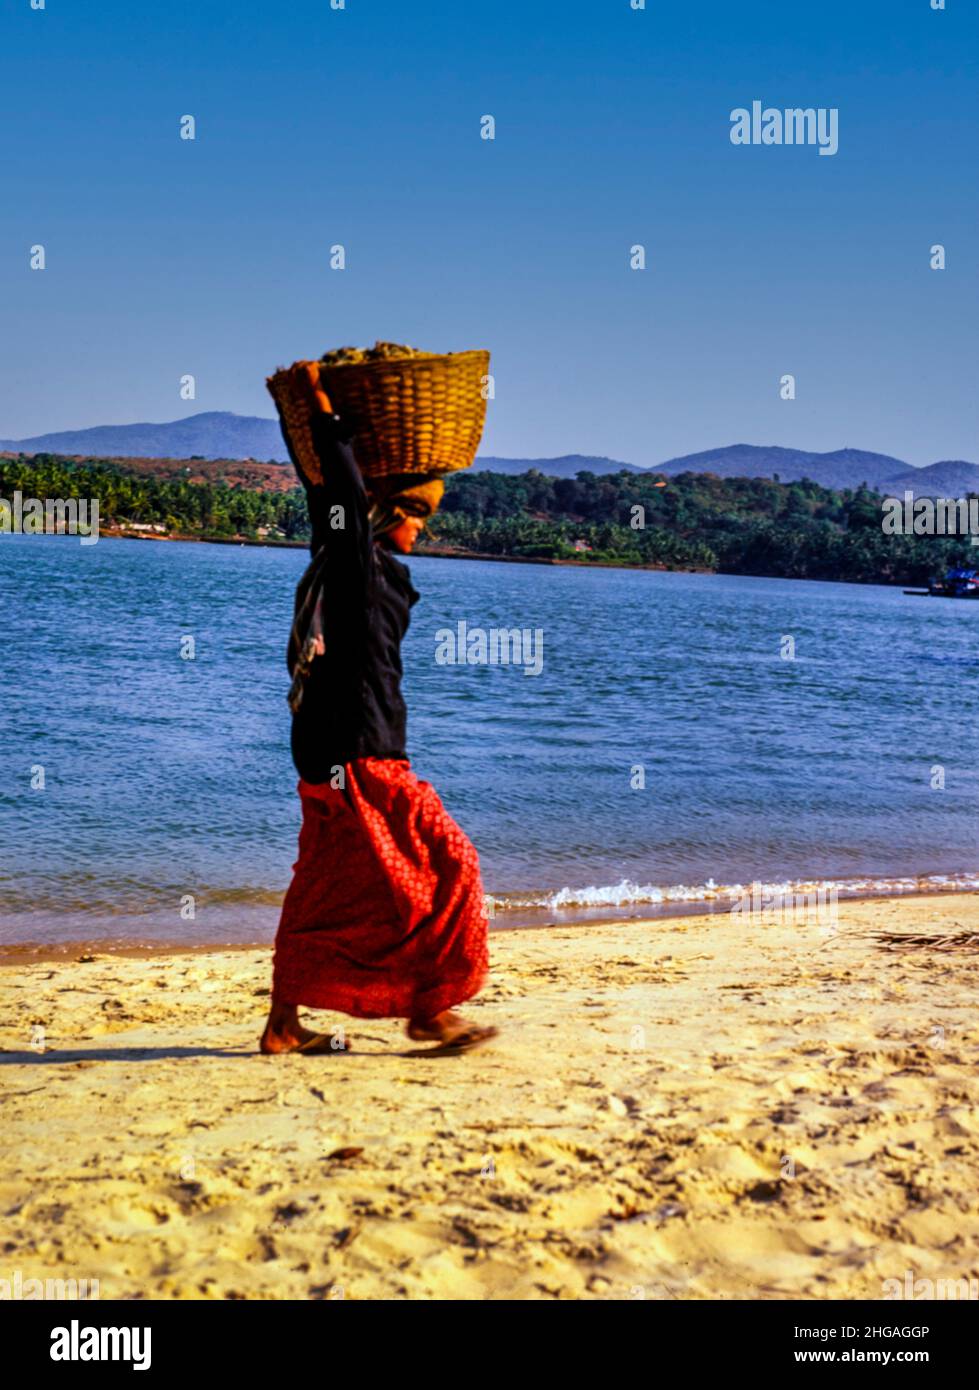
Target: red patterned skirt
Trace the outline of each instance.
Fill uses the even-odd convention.
[[[368,1018],[391,1016],[429,1018],[479,993],[488,971],[487,923],[477,852],[445,809],[433,787],[414,775],[407,761],[364,758],[345,764],[345,790],[299,781],[303,818],[293,878],[284,902],[275,945],[273,980],[274,1000]]]

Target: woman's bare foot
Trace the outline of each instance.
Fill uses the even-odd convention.
[[[349,1046],[342,1031],[332,1034],[317,1033],[303,1027],[298,1020],[298,1008],[294,1005],[273,1004],[260,1044],[260,1051],[267,1055],[297,1052],[307,1054],[330,1053],[349,1051]]]
[[[484,1027],[471,1023],[454,1011],[445,1011],[429,1019],[413,1019],[408,1022],[407,1033],[411,1040],[433,1042],[439,1045],[431,1052],[461,1052],[477,1046],[496,1036],[498,1031],[495,1027],[488,1026]]]

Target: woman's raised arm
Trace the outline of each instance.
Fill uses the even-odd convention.
[[[365,566],[369,555],[370,538],[368,521],[369,499],[351,445],[351,435],[342,418],[335,414],[328,396],[319,381],[318,363],[305,363],[295,369],[308,395],[312,439],[320,464],[321,482],[313,480],[303,469],[284,430],[290,457],[305,488],[312,530],[311,551],[315,556],[325,544],[332,558],[355,569]]]

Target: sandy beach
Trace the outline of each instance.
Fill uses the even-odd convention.
[[[890,1280],[979,1277],[979,1076],[979,895],[955,895],[841,903],[834,931],[762,913],[494,933],[492,982],[470,1012],[504,1029],[498,1042],[468,1057],[417,1059],[397,1023],[349,1021],[350,1055],[266,1058],[255,1051],[267,1000],[270,953],[256,949],[6,964],[0,971],[4,1136],[0,1179],[3,1255],[0,1277],[98,1279],[101,1298],[883,1299]]]

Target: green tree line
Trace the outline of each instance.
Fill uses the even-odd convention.
[[[977,554],[967,538],[884,535],[880,496],[864,488],[835,491],[808,480],[787,483],[761,478],[721,479],[709,474],[683,474],[667,479],[627,472],[556,479],[531,471],[519,476],[469,471],[449,477],[442,509],[432,522],[419,549],[459,551],[513,557],[701,569],[754,575],[919,585],[953,565],[975,565]],[[285,492],[158,478],[126,467],[124,460],[70,460],[51,454],[0,460],[0,497],[10,500],[15,491],[38,498],[97,497],[102,526],[138,522],[163,525],[172,535],[222,539],[256,537],[260,528],[270,528],[287,540],[308,542],[310,531],[304,495],[300,486]]]
[[[977,555],[968,538],[884,535],[882,528],[882,498],[864,487],[836,491],[806,479],[789,483],[765,478],[722,479],[710,474],[686,473],[666,478],[626,472],[610,475],[578,474],[574,479],[554,479],[532,471],[518,476],[484,473],[455,474],[448,483],[442,509],[429,530],[443,543],[484,553],[581,559],[586,562],[658,565],[764,576],[922,585],[951,566],[977,564]],[[582,553],[573,548],[577,540],[592,548]]]
[[[208,538],[256,537],[259,527],[277,528],[285,538],[300,541],[309,539],[309,523],[303,490],[298,487],[287,492],[264,491],[218,483],[193,483],[181,480],[165,480],[124,468],[122,462],[98,460],[73,461],[45,453],[26,458],[0,459],[0,495],[10,501],[14,491],[40,499],[72,497],[98,499],[101,526],[135,522],[164,525],[171,534]]]

